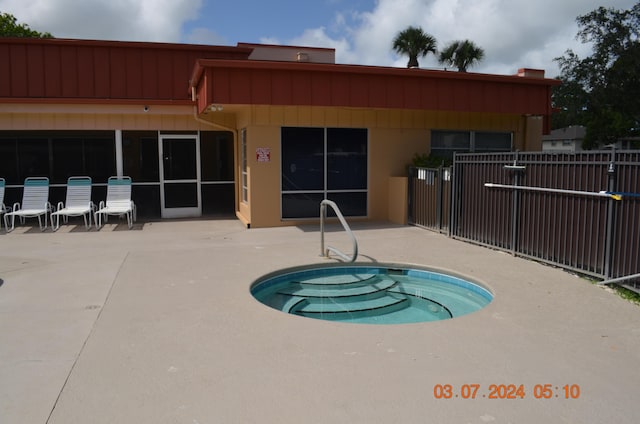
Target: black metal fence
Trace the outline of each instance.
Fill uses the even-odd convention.
[[[434,168],[417,168],[413,167],[409,169],[409,215],[408,219],[410,224],[426,228],[443,233],[449,233],[449,227],[451,211],[451,190],[452,186],[451,181],[452,170],[448,167]]]
[[[456,155],[453,168],[428,169],[412,168],[409,175],[409,223],[446,233],[452,237],[511,252],[516,255],[546,262],[584,274],[607,279],[640,274],[640,151],[601,151],[572,153],[542,153],[524,152]]]

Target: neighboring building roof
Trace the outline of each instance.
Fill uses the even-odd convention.
[[[586,128],[582,126],[571,126],[554,130],[553,130],[548,134],[542,136],[542,151],[568,152],[574,152],[582,150],[582,145],[586,132]]]
[[[543,142],[548,141],[560,141],[579,140],[580,142],[584,139],[586,132],[586,128],[583,126],[576,125],[553,130],[547,135],[543,135]]]
[[[324,48],[297,46],[290,46],[244,43],[237,43],[238,47],[252,48],[252,52],[249,56],[250,60],[286,61],[295,62],[335,63],[335,49],[331,48]]]

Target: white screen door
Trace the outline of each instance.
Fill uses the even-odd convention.
[[[171,135],[161,134],[159,138],[159,149],[161,184],[161,214],[162,218],[197,217],[201,215],[200,170],[200,152],[198,135]]]

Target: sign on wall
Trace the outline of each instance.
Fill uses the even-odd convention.
[[[270,162],[270,148],[266,147],[259,147],[257,148],[256,149],[256,158],[257,162]]]

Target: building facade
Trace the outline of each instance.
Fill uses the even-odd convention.
[[[92,176],[96,201],[104,199],[107,178],[112,175],[130,175],[134,181],[133,197],[140,217],[169,218],[235,214],[246,226],[259,227],[300,224],[319,217],[319,202],[325,198],[336,201],[345,216],[365,220],[403,220],[403,205],[398,204],[398,193],[406,189],[404,174],[414,155],[428,153],[447,158],[455,151],[541,150],[551,111],[550,93],[557,80],[545,79],[543,72],[524,69],[512,76],[335,64],[334,49],[246,44],[220,46],[43,39],[0,39],[0,84],[0,176],[7,180],[6,204],[19,199],[24,178],[31,176],[48,176],[52,184],[52,201],[63,200],[65,179],[76,174]]]
[[[542,136],[542,150],[550,152],[574,152],[583,151],[582,146],[586,133],[586,128],[583,126],[572,126],[553,130],[548,134]]]

